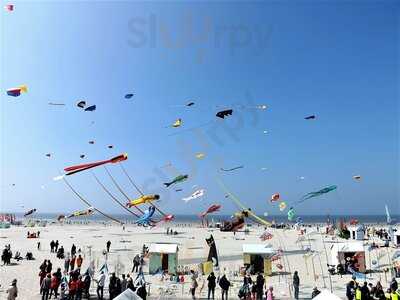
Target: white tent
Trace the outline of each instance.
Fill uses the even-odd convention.
[[[332,293],[328,290],[322,290],[320,294],[316,297],[312,299],[314,300],[342,300],[342,299]]]
[[[142,300],[142,298],[137,295],[136,294],[136,293],[131,290],[129,288],[125,290],[125,291],[115,298],[113,299],[116,300]]]

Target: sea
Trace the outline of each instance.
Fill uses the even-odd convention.
[[[385,215],[308,215],[300,215],[302,222],[311,224],[316,223],[327,223],[328,219],[330,223],[342,220],[348,222],[353,219],[358,220],[359,223],[370,224],[386,224],[387,220]],[[15,215],[17,220],[23,220],[27,218],[38,220],[55,221],[60,214],[54,213],[36,213],[24,218],[23,213],[15,213],[7,212]],[[200,223],[201,221],[198,215],[185,215],[175,215],[174,223]],[[105,217],[99,214],[86,217],[77,217],[70,220],[76,221],[83,220],[81,221],[101,222],[110,221]],[[275,221],[275,223],[288,223],[287,216],[285,215],[270,215],[266,216],[258,216],[268,221]],[[208,216],[208,222],[220,222],[232,219],[231,215],[214,214]],[[114,218],[126,223],[132,223],[136,220],[131,216],[126,214],[109,214]],[[400,222],[400,215],[391,215],[391,221]]]

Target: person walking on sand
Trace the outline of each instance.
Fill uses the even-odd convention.
[[[273,289],[273,288],[274,287],[270,286],[266,293],[266,300],[274,300]]]
[[[99,277],[98,277],[96,281],[97,283],[97,296],[99,300],[102,300],[103,298],[104,287],[105,283],[105,279],[106,277],[103,271],[102,270]]]
[[[226,276],[224,273],[223,275],[219,280],[219,286],[221,287],[222,299],[223,300],[227,300],[228,298],[228,293],[230,285],[230,283],[226,277]]]
[[[49,299],[49,295],[51,287],[51,278],[50,274],[47,274],[46,278],[43,279],[41,287],[42,293],[42,300],[47,300]]]
[[[70,256],[68,252],[67,254],[64,261],[64,271],[65,273],[69,273],[70,261]]]
[[[14,300],[16,299],[18,295],[17,280],[18,279],[14,279],[11,283],[10,287],[8,288],[6,292],[7,292],[8,296],[7,295],[7,300]]]
[[[81,255],[79,254],[76,260],[76,264],[78,269],[82,269],[81,268],[83,262],[83,259]]]
[[[192,299],[196,299],[195,293],[198,286],[198,284],[195,276],[193,275],[191,279],[190,294],[191,292]]]
[[[109,239],[106,244],[107,253],[111,252],[110,251],[111,242]]]
[[[71,272],[74,271],[75,267],[76,257],[77,256],[73,255],[70,261],[70,268]]]
[[[214,272],[211,272],[208,277],[207,279],[208,283],[208,300],[209,300],[211,295],[212,295],[211,299],[214,299],[215,295],[216,279]]]
[[[298,275],[298,271],[295,271],[293,277],[293,285],[294,293],[294,297],[296,300],[299,299],[299,293],[300,279]]]
[[[259,272],[256,278],[256,299],[258,300],[262,300],[264,292],[264,288],[265,280],[262,274],[260,273]]]

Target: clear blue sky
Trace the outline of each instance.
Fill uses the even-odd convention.
[[[386,202],[393,212],[399,212],[399,3],[388,1],[343,1],[227,3],[83,2],[16,2],[14,13],[1,12],[1,211],[20,211],[35,207],[44,212],[66,212],[84,207],[62,183],[51,180],[65,167],[82,162],[78,155],[86,153],[86,161],[94,161],[127,152],[130,158],[124,164],[130,174],[147,193],[161,193],[161,207],[172,213],[197,213],[212,203],[222,203],[224,213],[233,213],[234,207],[215,182],[218,175],[244,203],[261,213],[279,214],[279,209],[269,203],[270,195],[278,192],[287,203],[295,201],[304,194],[333,184],[338,185],[338,191],[306,202],[297,208],[298,214],[380,214]],[[71,183],[96,206],[110,213],[123,213],[100,188],[88,172],[70,176]],[[184,122],[182,129],[194,127],[215,119],[216,106],[234,108],[234,115],[222,123],[227,128],[207,126],[197,133],[189,131],[173,136],[168,135],[181,129],[163,128],[181,116]],[[161,184],[177,175],[173,169],[157,169],[169,162],[181,173],[190,174],[190,180],[180,186],[185,190],[179,193],[164,188]],[[109,169],[132,198],[137,195],[117,165]],[[17,98],[7,97],[5,89],[27,83],[30,92]],[[206,197],[185,204],[181,198],[194,192],[193,185],[206,189]],[[96,112],[83,112],[74,105],[80,98],[98,106]],[[122,199],[101,167],[94,171],[110,189]],[[250,103],[269,105],[265,111],[238,108]],[[220,167],[229,168],[239,165],[245,167],[232,173],[217,172]],[[189,109],[175,106],[190,100],[197,104]],[[65,107],[50,107],[47,102],[63,102]],[[199,151],[207,155],[202,161],[193,156]],[[316,114],[317,120],[305,121],[304,116]],[[124,100],[124,93],[135,92],[131,100]],[[352,175],[362,175],[362,181],[354,181]],[[53,155],[51,159],[44,157],[49,151]],[[96,140],[96,145],[89,145],[88,140]],[[108,149],[107,144],[113,144],[116,148]]]

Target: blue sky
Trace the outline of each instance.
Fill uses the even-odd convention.
[[[115,2],[16,2],[14,12],[1,12],[1,211],[20,211],[35,207],[44,212],[66,212],[84,207],[62,183],[51,180],[65,167],[78,163],[108,158],[126,151],[130,157],[123,165],[146,193],[161,193],[161,208],[172,213],[198,213],[212,203],[223,204],[223,213],[232,213],[235,208],[215,181],[219,178],[247,205],[259,213],[282,214],[277,207],[269,203],[270,195],[278,192],[287,203],[294,202],[304,194],[334,184],[339,187],[336,192],[306,202],[296,208],[299,214],[383,214],[385,202],[395,212],[399,212],[399,130],[398,87],[399,4],[393,1],[367,2],[265,2],[247,3],[209,2],[193,3]],[[69,178],[76,189],[96,206],[107,212],[123,213],[100,188],[89,173],[80,173]],[[180,173],[189,174],[190,180],[180,186],[183,192],[165,189],[161,184]],[[118,166],[110,166],[111,172],[132,198],[138,196]],[[8,97],[4,90],[21,84],[28,84],[29,92],[17,98]],[[206,197],[185,204],[181,199],[198,188],[206,188]],[[221,122],[215,122],[215,111],[226,107],[235,109],[233,116]],[[113,193],[123,200],[101,167],[94,171]],[[96,112],[82,112],[74,104],[81,99],[98,106]],[[181,129],[164,128],[180,117],[185,122]],[[220,173],[218,169],[239,166],[245,167],[232,173]],[[247,108],[259,104],[266,104],[269,108],[264,111]],[[214,122],[195,131],[180,131],[210,122]],[[50,107],[47,102],[63,102],[65,107]],[[178,107],[189,101],[197,103],[192,108]],[[305,121],[304,116],[316,114],[317,120]],[[202,161],[195,158],[197,151],[207,155]],[[130,101],[123,98],[128,92],[136,93]],[[354,181],[352,175],[362,175],[362,181]],[[174,168],[159,168],[169,162]],[[45,158],[45,153],[52,153],[52,159]],[[79,154],[86,154],[86,159],[80,160]],[[95,145],[89,145],[88,140],[95,140]],[[106,148],[111,143],[115,149]]]

